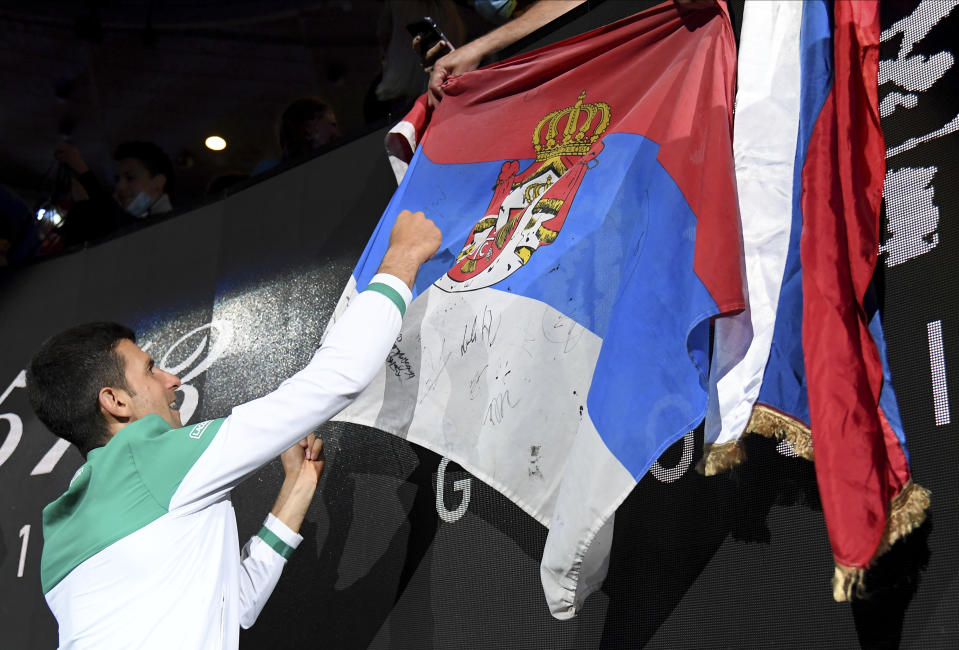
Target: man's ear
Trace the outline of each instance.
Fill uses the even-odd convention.
[[[130,406],[130,397],[127,391],[119,388],[109,387],[105,387],[100,390],[98,397],[98,402],[102,411],[116,419],[124,419],[129,418],[132,414]]]

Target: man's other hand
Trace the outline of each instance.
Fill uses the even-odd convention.
[[[298,532],[316,489],[325,464],[322,440],[312,433],[305,438],[299,441],[279,456],[285,473],[285,478],[271,512],[275,516],[294,532]]]
[[[315,485],[321,476],[325,463],[325,458],[323,452],[323,440],[312,433],[281,454],[280,458],[284,471],[287,480],[302,481],[310,481]]]

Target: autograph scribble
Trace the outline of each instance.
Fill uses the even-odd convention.
[[[481,322],[479,315],[473,318],[472,324],[464,325],[463,337],[460,348],[461,356],[465,355],[472,344],[478,341],[484,342],[489,348],[494,345],[501,323],[502,317],[494,314],[492,310],[488,306],[484,306]]]
[[[411,379],[417,376],[412,368],[412,364],[406,354],[402,352],[396,344],[394,344],[390,353],[386,360],[387,366],[397,378],[404,379]]]
[[[509,390],[507,390],[493,398],[488,405],[486,414],[483,421],[484,423],[488,423],[495,426],[499,424],[503,421],[507,409],[514,408],[520,403],[519,398],[514,402],[510,395]]]
[[[543,311],[542,332],[547,339],[555,343],[563,343],[563,352],[567,353],[574,349],[583,336],[586,330],[573,319],[561,314],[551,313],[551,310],[547,309]]]
[[[424,381],[424,389],[417,403],[421,404],[429,393],[435,388],[440,377],[445,370],[446,366],[453,354],[452,352],[446,352],[446,341],[445,337],[442,341],[439,357],[441,361],[438,366],[434,363],[432,355],[427,352],[425,360],[429,365],[432,372],[428,378]]]
[[[469,381],[468,387],[470,400],[474,400],[479,394],[479,384],[482,377],[488,368],[488,363],[471,379]]]

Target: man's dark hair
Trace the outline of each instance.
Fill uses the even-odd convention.
[[[311,149],[303,142],[302,129],[304,124],[314,118],[324,116],[331,108],[327,102],[315,97],[302,97],[291,102],[284,110],[281,116],[279,126],[279,142],[284,160],[289,160],[307,154]]]
[[[100,411],[98,399],[100,390],[105,387],[115,387],[130,391],[126,383],[124,360],[115,348],[124,338],[135,342],[135,334],[127,327],[112,322],[96,322],[77,326],[56,335],[44,342],[31,361],[27,370],[27,386],[30,403],[39,419],[56,435],[75,445],[84,457],[92,449],[103,445],[110,439],[107,424]]]
[[[174,184],[174,170],[172,162],[168,155],[157,145],[151,142],[139,141],[132,141],[119,144],[114,153],[114,160],[118,161],[124,159],[131,158],[139,160],[151,175],[163,174],[166,179],[165,188],[166,193],[172,195]]]

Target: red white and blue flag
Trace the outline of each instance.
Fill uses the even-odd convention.
[[[802,177],[804,190],[801,200],[803,226],[800,250],[802,269],[803,313],[802,336],[817,479],[837,570],[834,593],[838,600],[848,598],[861,580],[861,572],[878,553],[923,520],[929,495],[912,484],[901,423],[885,357],[881,326],[871,284],[878,254],[880,209],[885,168],[885,150],[878,109],[879,2],[835,2],[833,15],[832,70],[828,69],[828,51],[818,57],[832,81],[811,131]],[[824,32],[829,23],[827,15],[803,23]]]
[[[400,336],[379,378],[338,418],[388,431],[446,456],[503,493],[550,529],[540,573],[553,616],[568,619],[605,575],[613,513],[662,452],[703,420],[708,400],[709,320],[744,308],[741,245],[731,143],[736,46],[724,6],[698,13],[692,25],[668,3],[583,35],[447,81],[443,101],[431,116],[422,102],[400,128],[414,154],[401,183],[356,269],[341,305],[373,276],[387,246],[390,229],[400,210],[421,210],[441,227],[445,238],[437,255],[421,268]],[[403,140],[392,140],[395,151],[404,149]]]
[[[747,431],[785,436],[800,455],[813,458],[828,531],[836,562],[834,597],[847,601],[862,585],[863,569],[888,546],[921,522],[929,502],[928,492],[912,483],[904,435],[892,383],[872,281],[878,249],[880,203],[886,160],[878,112],[879,3],[815,1],[747,3],[743,23],[734,147],[740,195],[750,307],[745,313],[717,322],[710,409],[705,429],[714,470],[737,461],[734,454],[724,459],[724,447]]]

